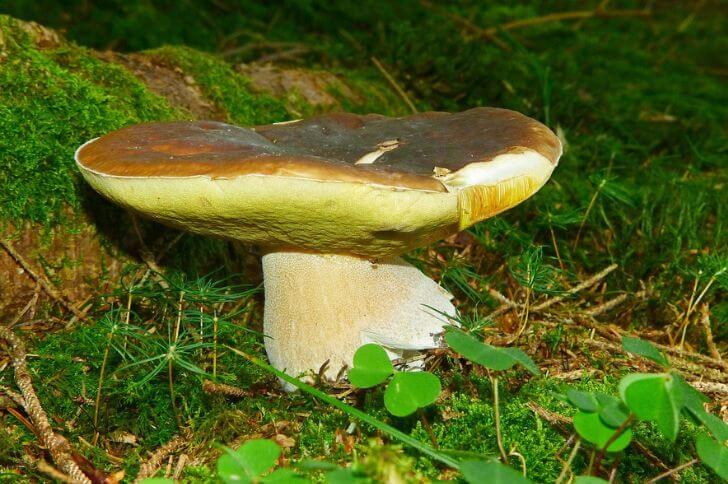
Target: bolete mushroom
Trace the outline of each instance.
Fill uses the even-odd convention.
[[[504,109],[478,108],[455,114],[429,112],[396,119],[377,115],[329,114],[302,120],[247,129],[216,122],[182,122],[142,124],[124,128],[82,145],[76,153],[76,162],[88,184],[113,202],[158,221],[185,230],[256,244],[263,248],[265,346],[272,365],[293,375],[318,370],[328,360],[325,376],[334,378],[344,365],[351,365],[353,354],[363,343],[376,342],[388,349],[392,359],[409,351],[438,347],[443,327],[456,312],[451,295],[419,270],[397,257],[413,248],[424,246],[515,206],[539,190],[553,172],[562,151],[559,139],[545,126],[521,114]]]

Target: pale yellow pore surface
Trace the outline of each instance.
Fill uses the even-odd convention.
[[[85,172],[84,177],[95,189],[116,203],[164,223],[198,233],[214,235],[261,245],[265,247],[383,256],[402,253],[412,248],[441,238],[458,223],[458,199],[455,193],[409,190],[376,185],[256,175],[246,175],[228,179],[212,179],[208,177],[154,178],[112,177]]]
[[[397,258],[373,263],[366,259],[352,256],[311,254],[290,252],[274,252],[263,256],[265,294],[264,329],[266,350],[272,365],[294,376],[311,371],[316,373],[328,359],[329,363],[325,376],[334,379],[343,366],[351,366],[353,356],[357,348],[366,343],[375,342],[389,350],[391,357],[401,356],[405,351],[439,347],[444,325],[451,323],[446,315],[454,316],[456,312],[450,301],[452,296],[416,268]]]
[[[78,163],[84,178],[99,192],[116,203],[164,223],[193,232],[258,244],[271,250],[298,250],[328,253],[355,254],[373,257],[387,257],[401,254],[413,248],[426,245],[512,207],[535,193],[548,179],[554,166],[540,154],[529,150],[521,150],[515,153],[506,153],[486,162],[473,163],[441,179],[448,191],[442,192],[378,184],[252,174],[228,178],[211,178],[207,176],[173,177],[134,177],[112,176],[92,171]]]

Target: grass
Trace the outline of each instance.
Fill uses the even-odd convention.
[[[586,335],[568,324],[518,310],[491,321],[485,316],[499,305],[489,288],[531,307],[615,262],[619,268],[597,289],[566,299],[573,312],[623,294],[645,293],[601,316],[598,322],[649,335],[664,344],[679,343],[685,327],[688,348],[708,353],[696,315],[708,303],[716,345],[724,351],[728,334],[726,198],[728,100],[724,76],[728,39],[719,2],[654,4],[651,16],[551,22],[497,34],[498,44],[463,27],[462,19],[486,29],[516,19],[597,6],[565,1],[488,6],[463,0],[440,7],[423,7],[422,2],[330,2],[315,9],[308,1],[275,2],[267,9],[253,2],[163,2],[154,7],[146,2],[110,2],[89,12],[80,0],[63,5],[71,15],[59,16],[57,1],[12,2],[0,11],[65,27],[70,37],[85,46],[146,52],[194,76],[206,96],[224,109],[232,123],[253,124],[279,120],[287,114],[285,102],[251,93],[247,80],[233,72],[231,65],[273,52],[275,43],[294,42],[310,49],[287,60],[290,64],[347,73],[363,94],[364,104],[343,103],[346,110],[405,114],[397,95],[381,87],[383,80],[370,58],[379,59],[420,109],[459,110],[478,105],[495,105],[519,110],[548,124],[566,141],[567,150],[551,182],[532,200],[449,241],[408,254],[408,259],[442,282],[454,295],[468,325],[494,337],[525,329],[519,342],[551,376],[529,381],[522,372],[507,372],[500,394],[504,441],[525,456],[530,478],[552,482],[562,469],[556,454],[566,439],[526,407],[529,401],[566,416],[571,410],[555,396],[564,385],[554,376],[587,368],[572,386],[612,393],[621,374],[637,362],[582,345]],[[180,423],[195,430],[192,448],[208,463],[214,460],[213,442],[232,443],[268,428],[266,436],[281,432],[295,440],[286,457],[294,461],[310,458],[345,463],[356,460],[377,477],[414,465],[413,481],[449,476],[429,458],[381,441],[373,427],[358,427],[349,435],[350,417],[300,394],[280,394],[273,377],[222,349],[225,344],[262,357],[260,335],[237,329],[244,317],[252,330],[260,330],[260,295],[244,294],[249,313],[238,314],[237,302],[224,299],[225,292],[256,278],[248,274],[225,280],[236,268],[234,264],[203,279],[188,268],[167,292],[151,281],[133,297],[130,334],[109,337],[109,323],[123,321],[128,294],[123,289],[96,302],[92,324],[33,337],[31,365],[45,409],[68,429],[68,436],[91,439],[98,430],[103,448],[125,459],[121,467],[133,476],[145,455],[177,434]],[[180,119],[188,116],[152,93],[126,70],[95,58],[88,49],[71,44],[41,51],[6,18],[0,17],[5,65],[0,64],[0,220],[33,221],[48,227],[66,222],[63,208],[81,206],[85,196],[71,172],[73,149],[84,140],[123,125],[147,120]],[[441,447],[497,455],[489,379],[446,358],[437,372],[448,391],[429,416]],[[695,428],[687,423],[674,446],[662,440],[650,425],[639,424],[635,435],[670,467],[691,459]],[[35,472],[22,461],[22,448],[35,438],[9,415],[0,416],[0,468]],[[201,391],[201,380],[213,373],[211,313],[224,316],[218,332],[217,381],[254,390],[252,396],[235,402]],[[430,438],[417,418],[391,419],[382,408],[381,391],[355,395],[354,405],[423,443]],[[227,248],[187,235],[166,261],[170,267],[184,267],[186,258],[220,261]],[[654,464],[630,450],[619,467],[619,477],[629,483],[655,476]],[[182,366],[156,368],[173,340],[190,344]],[[261,47],[221,59],[177,44],[218,53],[253,41]],[[682,472],[684,482],[712,482],[716,477],[700,465]],[[199,483],[210,479],[209,466],[188,467],[185,475]],[[181,337],[173,338],[179,291],[184,290]],[[138,447],[111,441],[114,431],[128,432],[138,438]],[[101,386],[98,428],[94,428],[94,404],[79,402],[80,395],[92,400]],[[100,468],[116,467],[102,452],[84,452]],[[609,8],[640,8],[641,2],[610,2]],[[0,371],[0,385],[11,385],[10,371]],[[580,453],[572,466],[582,471],[588,463]],[[108,367],[101,385],[98,379],[105,359]],[[357,443],[347,450],[348,435]]]

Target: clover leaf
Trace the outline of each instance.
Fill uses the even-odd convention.
[[[357,349],[353,359],[353,367],[348,374],[350,382],[354,385],[360,388],[371,388],[384,382],[390,376],[394,373],[394,369],[390,359],[383,348],[376,344],[366,344]]]
[[[446,332],[445,339],[449,347],[470,361],[492,370],[499,371],[509,369],[517,363],[521,364],[525,368],[534,375],[540,374],[540,371],[532,359],[521,350],[517,348],[500,348],[483,343],[472,336],[454,327],[449,327]]]
[[[703,463],[709,467],[719,475],[723,479],[728,480],[728,447],[721,443],[711,438],[706,433],[700,433],[696,441],[696,448],[698,455]]]
[[[470,460],[461,463],[460,469],[466,481],[470,484],[528,484],[532,482],[515,469],[496,461],[490,461]]]
[[[674,386],[672,374],[644,374],[638,373],[626,375],[620,382],[619,387],[620,396],[629,409],[641,420],[654,421],[657,427],[669,440],[674,441],[678,433],[679,419],[683,399],[680,390]]]
[[[435,402],[441,391],[441,385],[439,379],[433,374],[426,372],[397,372],[385,390],[384,399],[385,406],[390,413],[396,416],[402,417],[412,414],[419,408],[425,407]]]
[[[608,481],[598,477],[592,476],[577,476],[574,480],[574,484],[608,484]]]
[[[265,439],[249,440],[235,451],[225,448],[225,453],[217,461],[218,476],[226,483],[249,483],[259,480],[262,474],[268,471],[276,464],[281,452],[280,447],[272,441]]]
[[[594,394],[573,389],[569,389],[566,394],[569,401],[571,403],[577,408],[586,412],[598,412],[600,405]]]
[[[362,388],[370,388],[385,382],[390,376],[394,375],[388,384],[384,394],[384,405],[392,415],[402,417],[412,414],[420,408],[426,407],[436,400],[441,391],[441,385],[439,379],[433,374],[421,371],[413,372],[406,372],[396,371],[384,349],[376,344],[365,344],[356,351],[353,360],[354,366],[349,372],[349,380],[355,386]]]
[[[618,429],[608,426],[603,422],[598,413],[593,413],[580,411],[575,414],[573,421],[574,427],[579,435],[585,440],[593,444],[600,449],[604,448]],[[632,438],[632,432],[630,428],[627,428],[612,442],[606,450],[608,452],[619,452],[628,446]]]
[[[638,338],[623,336],[622,341],[622,346],[626,351],[646,358],[664,367],[668,367],[669,363],[663,354],[654,346],[648,341]]]

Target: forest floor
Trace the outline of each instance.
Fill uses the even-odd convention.
[[[228,348],[263,358],[261,273],[256,249],[179,233],[134,219],[85,189],[73,167],[73,150],[83,142],[127,124],[155,120],[212,118],[242,125],[255,125],[337,110],[401,115],[426,110],[456,111],[483,105],[516,109],[545,123],[559,135],[567,149],[551,181],[532,199],[513,210],[405,258],[453,292],[464,329],[491,345],[519,347],[536,362],[540,377],[517,367],[499,372],[498,438],[491,373],[445,349],[428,352],[424,366],[441,380],[443,390],[435,403],[414,416],[395,418],[383,407],[383,388],[353,389],[345,382],[317,387],[424,443],[474,456],[499,456],[499,442],[509,454],[507,461],[536,482],[555,482],[566,466],[580,474],[593,467],[595,452],[588,444],[574,450],[573,408],[563,396],[571,389],[615,395],[626,373],[659,371],[659,364],[623,351],[622,337],[635,336],[651,341],[668,359],[671,369],[710,398],[707,410],[728,421],[728,247],[726,207],[728,105],[725,14],[722,2],[611,3],[605,7],[554,1],[545,12],[536,1],[489,8],[465,1],[442,7],[426,1],[376,2],[354,8],[345,1],[312,10],[308,2],[283,2],[267,9],[244,1],[245,9],[220,0],[192,12],[181,7],[149,13],[145,1],[86,10],[83,2],[71,2],[62,16],[52,1],[14,2],[0,12],[63,30],[69,41],[55,31],[0,15],[0,411],[0,480],[46,480],[57,473],[73,475],[73,462],[96,482],[164,475],[192,482],[217,482],[216,463],[224,445],[234,449],[252,438],[271,438],[283,449],[282,467],[312,460],[354,467],[376,482],[420,482],[457,478],[456,472],[306,392],[282,393],[275,376]],[[635,424],[633,442],[623,453],[604,459],[601,476],[639,483],[663,473],[683,482],[716,482],[714,471],[695,461],[698,424],[684,418],[674,443],[649,421]],[[324,482],[321,468],[311,478]]]

